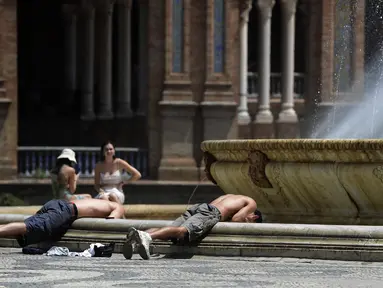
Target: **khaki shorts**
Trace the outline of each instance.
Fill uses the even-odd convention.
[[[221,214],[219,210],[214,206],[210,204],[204,203],[202,204],[197,204],[193,206],[188,209],[178,218],[173,222],[171,226],[184,227],[188,230],[188,234],[187,239],[172,239],[173,242],[179,244],[183,244],[183,242],[195,243],[201,241],[221,219]]]

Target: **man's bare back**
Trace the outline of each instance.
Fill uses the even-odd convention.
[[[243,222],[243,221],[247,215],[255,211],[257,207],[256,202],[251,198],[246,196],[240,195],[227,194],[216,199],[209,204],[214,205],[221,213],[221,221],[226,221],[231,220],[234,222]]]
[[[78,212],[78,218],[85,217],[102,218],[109,217],[118,219],[119,218],[123,218],[124,214],[124,207],[118,203],[99,199],[89,199],[85,200],[75,200],[71,202],[76,205]]]

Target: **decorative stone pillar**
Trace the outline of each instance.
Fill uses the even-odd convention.
[[[276,0],[257,0],[257,6],[259,10],[259,16],[260,22],[259,29],[260,39],[259,44],[260,46],[258,58],[260,63],[259,68],[259,89],[258,110],[253,125],[253,134],[254,138],[274,138],[274,119],[270,107],[270,66],[271,44],[271,24],[272,10]]]
[[[179,181],[181,180],[192,181],[198,180],[198,171],[196,162],[193,156],[194,144],[194,127],[197,104],[193,99],[193,95],[191,91],[190,64],[190,48],[191,0],[176,1],[172,0],[166,0],[165,3],[165,43],[165,77],[162,101],[158,102],[161,113],[162,123],[162,152],[159,170],[159,179]]]
[[[81,35],[82,43],[81,47],[82,51],[82,57],[80,69],[81,73],[81,80],[80,87],[82,108],[81,109],[81,120],[91,120],[95,119],[94,106],[94,58],[95,44],[94,46],[95,38],[95,8],[92,0],[83,0],[81,3],[81,12],[80,16],[81,22]]]
[[[240,18],[240,95],[237,118],[238,124],[238,132],[239,138],[251,138],[251,131],[250,125],[251,119],[248,110],[248,81],[247,77],[248,71],[248,30],[249,14],[252,7],[252,0],[245,0],[240,4],[242,4]]]
[[[281,0],[282,26],[282,77],[281,81],[282,91],[282,97],[281,110],[277,122],[277,138],[296,138],[299,134],[299,122],[298,117],[294,109],[294,82],[295,36],[295,19],[297,0]]]
[[[64,4],[62,7],[64,21],[65,41],[64,39],[65,51],[65,64],[64,87],[65,91],[63,97],[64,95],[64,103],[69,105],[73,105],[75,90],[76,92],[77,80],[77,69],[76,65],[77,59],[77,45],[76,41],[77,37],[77,18],[76,11],[77,6],[70,4]]]
[[[206,33],[206,58],[198,63],[205,63],[205,75],[203,99],[200,103],[202,119],[203,131],[201,140],[222,140],[249,137],[250,131],[236,119],[239,113],[239,109],[246,112],[247,108],[243,109],[239,108],[237,95],[244,96],[243,100],[247,101],[246,97],[247,89],[241,91],[239,87],[233,83],[233,79],[240,80],[233,75],[241,75],[240,69],[243,67],[245,74],[241,77],[246,77],[247,71],[247,55],[244,59],[243,66],[239,67],[232,62],[238,62],[239,58],[232,59],[232,55],[236,55],[240,56],[241,43],[236,42],[236,45],[231,45],[231,35],[238,35],[239,27],[239,16],[244,10],[241,5],[248,1],[207,0],[205,17],[206,27],[203,32]],[[205,164],[203,158],[200,164],[200,170],[201,180],[205,178],[204,168]],[[236,21],[229,21],[235,17]]]
[[[148,73],[149,75],[148,66],[148,30],[148,0],[141,0],[138,2],[139,6],[139,25],[140,29],[139,34],[139,41],[138,45],[139,49],[139,64],[138,71],[140,80],[138,84],[139,96],[138,105],[136,114],[145,116],[148,112]]]
[[[132,117],[131,102],[131,73],[132,69],[131,52],[131,10],[132,0],[119,0],[117,8],[118,24],[118,74],[117,111],[117,118],[127,118]]]
[[[100,103],[98,118],[103,119],[109,119],[113,118],[112,86],[112,19],[113,11],[115,0],[98,0],[98,6],[100,18],[100,43],[98,43],[100,51],[99,62],[99,73],[100,71],[99,80],[99,88],[100,98],[99,105]]]

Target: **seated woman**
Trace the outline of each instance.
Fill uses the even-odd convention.
[[[124,184],[135,181],[141,178],[140,172],[125,161],[119,158],[115,158],[115,149],[113,145],[110,141],[106,141],[101,147],[101,161],[96,164],[95,169],[95,189],[98,194],[96,198],[113,201],[124,205],[125,200],[125,196],[122,188]],[[130,179],[125,179],[125,175],[123,175],[123,169],[130,175]]]
[[[75,156],[75,152],[70,149],[64,149],[61,154],[57,157],[56,166],[50,171],[53,193],[54,191],[55,198],[61,199],[65,199],[69,201],[84,199],[92,199],[91,195],[87,194],[79,194],[75,195],[76,188],[76,184],[79,176],[79,172],[76,176],[75,166],[77,163]]]

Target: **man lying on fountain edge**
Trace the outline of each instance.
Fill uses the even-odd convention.
[[[131,259],[133,252],[133,245],[137,245],[138,251],[140,255],[143,259],[150,259],[150,254],[149,247],[152,241],[157,239],[162,240],[170,240],[175,244],[183,244],[196,245],[204,238],[219,221],[243,222],[254,223],[252,222],[262,223],[262,214],[257,208],[257,203],[251,198],[246,196],[229,194],[220,197],[214,200],[210,203],[197,204],[189,208],[168,227],[150,229],[146,231],[139,231],[132,227],[129,230],[126,242],[123,249],[123,253],[126,259]]]
[[[15,222],[4,225],[0,225],[0,237],[12,238],[16,238],[21,247],[46,241],[59,241],[68,230],[73,222],[77,219],[82,217],[103,218],[123,218],[124,214],[124,207],[119,203],[96,199],[88,199],[84,200],[75,200],[70,202],[66,200],[52,200],[48,202],[34,215],[28,218],[23,222]]]

